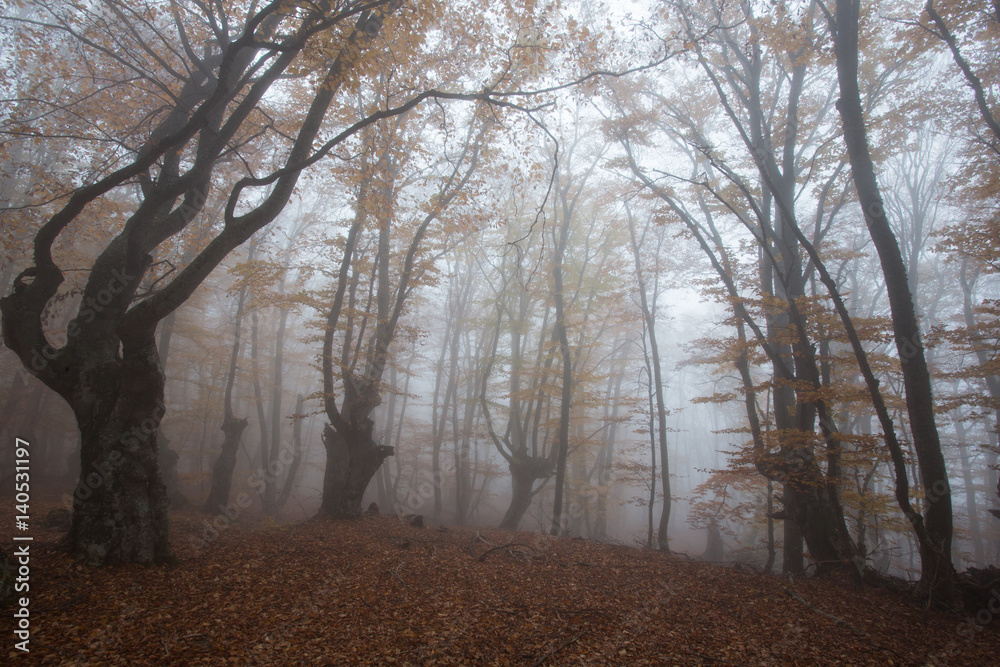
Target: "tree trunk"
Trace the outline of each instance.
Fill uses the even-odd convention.
[[[242,323],[248,287],[245,281],[239,292],[234,327],[234,338],[224,394],[224,416],[221,428],[224,434],[224,440],[220,454],[213,467],[210,491],[202,511],[211,514],[221,512],[226,513],[238,451],[242,434],[248,424],[248,420],[237,418],[233,410],[233,396],[240,352]],[[252,261],[255,253],[256,242],[252,242],[249,248],[248,261]],[[163,347],[161,338],[161,351]]]
[[[432,402],[431,422],[431,471],[433,482],[433,516],[438,519],[442,510],[442,478],[440,462],[440,453],[443,442],[454,373],[446,373],[445,369],[446,357],[450,347],[450,340],[452,336],[452,327],[459,324],[449,317],[446,326],[440,354],[438,358]],[[452,359],[452,366],[458,360]],[[444,384],[443,397],[442,402],[442,388]]]
[[[569,230],[569,217],[564,213],[561,229],[556,245],[553,271],[555,312],[554,338],[558,341],[562,363],[562,383],[560,399],[560,414],[555,444],[557,448],[555,490],[551,535],[558,535],[563,528],[562,510],[568,450],[569,424],[573,385],[571,353],[566,325],[563,285],[563,259]]]
[[[301,434],[302,430],[302,422],[305,417],[304,412],[304,398],[302,394],[297,394],[292,437],[293,449],[293,458],[286,475],[281,492],[276,502],[275,512],[280,511],[286,504],[296,483],[299,473],[303,456],[303,447]]]
[[[767,517],[767,559],[764,568],[764,573],[768,575],[772,573],[776,556],[775,543],[775,537],[773,511],[773,482],[768,478],[766,483],[767,497],[767,503],[766,507]]]
[[[668,527],[671,508],[671,496],[667,442],[666,412],[659,349],[656,335],[657,279],[653,278],[652,304],[648,296],[635,227],[630,207],[626,203],[631,246],[634,262],[634,269],[638,284],[641,308],[649,343],[649,354],[646,358],[647,368],[651,367],[651,398],[655,396],[658,444],[660,452],[661,476],[664,499],[657,534],[658,547],[660,551],[669,552],[668,535]],[[655,492],[655,472],[652,484]],[[655,453],[652,463],[655,467]]]
[[[805,570],[804,548],[803,535],[799,522],[805,520],[805,516],[799,513],[796,503],[796,495],[790,485],[784,484],[782,488],[783,517],[785,517],[782,526],[782,574],[803,574]]]
[[[901,364],[908,416],[926,498],[924,520],[926,539],[921,539],[921,577],[917,592],[947,606],[954,601],[954,570],[951,559],[953,525],[951,492],[935,419],[930,378],[921,341],[914,305],[898,243],[887,220],[869,148],[858,80],[858,45],[860,0],[842,0],[836,6],[836,57],[841,96],[837,106],[843,120],[844,136],[850,159],[853,179],[869,232],[879,256],[889,298],[895,340]]]
[[[533,489],[534,482],[539,479],[547,479],[552,473],[546,469],[549,462],[532,459],[525,461],[516,461],[510,464],[510,469],[512,480],[512,492],[510,504],[500,525],[501,530],[517,530],[524,516],[531,504],[537,490]]]
[[[649,498],[647,504],[647,526],[646,549],[653,549],[654,522],[657,478],[658,474],[657,465],[657,453],[654,423],[655,419],[654,402],[653,396],[654,392],[652,375],[650,371],[650,359],[644,342],[644,358],[646,374],[649,384],[647,389],[648,411],[649,418],[648,429],[650,452],[650,465]]]
[[[258,321],[258,311],[254,309],[251,316],[251,370],[254,399],[258,421],[259,446],[254,459],[255,466],[266,471],[270,458],[269,434],[260,381]]]
[[[327,517],[337,519],[355,519],[361,517],[363,496],[372,478],[386,457],[393,455],[393,448],[375,443],[371,436],[372,421],[367,420],[367,428],[334,428],[327,424],[324,429],[323,440],[327,456],[327,463],[324,475],[323,496],[320,511]]]
[[[280,307],[275,347],[275,354],[272,381],[271,409],[270,422],[271,430],[270,445],[270,459],[267,463],[268,470],[278,458],[281,447],[281,435],[282,417],[281,413],[283,377],[283,354],[285,342],[286,325],[289,314],[287,307]],[[272,514],[277,511],[277,478],[265,487],[263,507],[265,513]]]
[[[136,350],[125,349],[119,373],[114,373],[114,361],[91,366],[88,381],[78,392],[75,410],[81,434],[81,475],[74,494],[74,510],[68,545],[74,555],[88,564],[101,565],[118,562],[170,562],[173,558],[169,542],[169,502],[157,463],[156,434],[165,409],[162,399],[164,382],[154,342],[151,335],[147,344]],[[107,397],[115,397],[105,411],[87,409],[107,401]]]
[[[458,402],[455,403],[453,420],[455,433],[456,451],[455,457],[456,475],[456,521],[457,525],[463,525],[468,521],[475,488],[475,475],[472,464],[472,445],[471,440],[474,427],[476,412],[476,395],[477,389],[474,372],[470,371],[466,379],[466,394],[463,404],[463,412],[460,429],[459,427]],[[465,340],[469,340],[468,333]],[[470,344],[467,349],[472,349]],[[475,357],[478,361],[479,354]]]
[[[243,431],[248,427],[248,420],[244,418],[237,418],[232,415],[225,415],[221,429],[225,435],[221,451],[213,467],[209,494],[202,511],[209,514],[224,512],[230,496],[233,475]]]
[[[974,482],[968,454],[969,446],[967,442],[965,429],[961,414],[956,411],[953,417],[956,430],[957,444],[959,452],[966,498],[966,504],[969,521],[970,539],[972,543],[976,563],[981,565],[986,563],[984,547],[979,519],[979,510]]]

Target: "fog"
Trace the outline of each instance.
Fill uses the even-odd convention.
[[[421,28],[416,13],[363,28],[375,40],[384,28],[396,36],[355,70],[313,128],[306,113],[323,94],[318,67],[334,59],[319,44],[261,95],[235,94],[218,118],[235,118],[243,99],[258,105],[223,147],[182,142],[102,191],[52,235],[49,261],[32,245],[74,191],[107,177],[168,134],[155,86],[135,84],[127,100],[143,118],[116,129],[110,93],[74,89],[69,83],[97,56],[65,30],[67,101],[43,114],[31,71],[0,81],[13,103],[2,113],[4,350],[0,353],[4,435],[32,441],[34,473],[71,509],[93,490],[89,480],[115,433],[79,430],[93,410],[154,453],[174,511],[201,511],[205,520],[302,522],[315,516],[353,517],[370,507],[440,525],[497,526],[675,552],[774,571],[822,568],[820,521],[847,535],[856,560],[880,572],[914,580],[922,574],[918,539],[894,491],[906,482],[911,505],[929,518],[947,497],[954,526],[950,557],[958,570],[1000,560],[996,369],[996,149],[965,80],[944,46],[921,42],[901,23],[873,16],[860,74],[881,218],[890,226],[905,288],[892,284],[845,143],[834,40],[816,3],[795,3],[775,14],[758,4],[631,3],[628,12],[590,2],[489,14],[482,28],[456,34],[445,24]],[[178,99],[184,79],[166,26],[151,48],[172,55],[110,73],[127,89],[131,67]],[[127,408],[126,372],[142,327],[147,378],[164,377],[143,408]],[[279,58],[262,37],[241,86],[265,78]],[[26,34],[31,8],[2,37],[25,57],[39,48]],[[932,409],[914,408],[913,350],[921,358]],[[117,261],[138,275],[122,297],[102,275]],[[16,300],[40,288],[47,260],[60,279],[37,305]],[[901,338],[898,298],[915,309],[919,336]],[[975,66],[990,63],[971,26],[961,33]],[[943,458],[944,479],[933,479],[929,454]],[[204,506],[214,483],[230,502]],[[195,286],[183,283],[206,262],[215,262]],[[192,28],[214,49],[208,20]],[[161,393],[163,410],[142,427]],[[39,152],[19,137],[29,125]],[[933,439],[918,422],[932,413]],[[725,549],[706,548],[717,529]],[[17,329],[30,315],[38,332]],[[99,133],[121,136],[108,149]]]

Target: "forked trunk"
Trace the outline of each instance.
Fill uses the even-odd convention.
[[[510,505],[499,527],[506,530],[517,530],[524,515],[532,503],[534,492],[533,486],[536,480],[549,478],[553,473],[553,461],[546,457],[527,457],[527,459],[515,459],[509,463],[512,480],[512,492]]]
[[[524,515],[532,503],[532,489],[535,478],[522,474],[517,474],[512,472],[512,493],[510,505],[500,525],[501,530],[517,530]]]
[[[324,475],[323,496],[320,512],[327,517],[337,519],[355,519],[361,517],[363,495],[371,480],[385,459],[394,453],[393,447],[376,444],[371,435],[371,429],[336,429],[326,424],[322,437],[327,456],[327,462]]]

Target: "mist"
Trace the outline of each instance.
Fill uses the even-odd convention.
[[[829,9],[821,3],[512,3],[486,9],[466,3],[351,2],[283,9],[150,0],[129,14],[117,3],[30,3],[1,18],[0,281],[4,348],[0,352],[0,432],[6,441],[29,442],[32,487],[47,500],[75,558],[90,565],[174,562],[172,526],[191,525],[189,547],[199,554],[223,533],[390,516],[439,531],[472,530],[472,555],[485,529],[620,546],[759,573],[903,583],[924,599],[951,605],[960,582],[1000,562],[998,305],[996,14],[910,3]],[[4,490],[22,473],[16,449],[1,449]]]

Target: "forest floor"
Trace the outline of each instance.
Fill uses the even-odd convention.
[[[532,534],[438,526],[415,528],[392,516],[367,517],[355,522],[314,521],[285,526],[246,517],[199,544],[205,536],[204,517],[192,511],[176,512],[172,519],[173,543],[180,564],[168,567],[120,566],[98,569],[81,566],[55,548],[61,531],[43,528],[40,519],[59,504],[33,500],[30,554],[30,655],[14,649],[12,610],[5,608],[0,624],[7,664],[100,665],[273,665],[915,665],[938,664],[985,666],[1000,664],[1000,632],[990,609],[973,617],[926,610],[901,593],[869,588],[858,590],[843,578],[806,579],[768,576],[634,548]],[[0,509],[0,537],[10,546],[13,533],[12,501]]]

